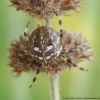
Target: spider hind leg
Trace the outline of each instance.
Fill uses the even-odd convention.
[[[34,82],[37,80],[37,76],[40,72],[39,67],[36,72],[36,74],[33,78],[32,83],[29,87],[30,89],[32,87]]]

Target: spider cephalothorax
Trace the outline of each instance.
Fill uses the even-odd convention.
[[[67,11],[72,10],[79,10],[80,8],[80,0],[11,0],[12,4],[16,6],[17,8],[17,10],[23,10],[27,12],[28,12],[29,15],[34,16],[41,18],[49,18],[55,15],[59,15],[63,14]]]
[[[44,26],[40,27],[39,27],[32,32],[32,34],[29,34],[25,32],[24,34],[25,35],[20,37],[20,40],[16,41],[15,42],[11,44],[10,51],[10,64],[14,69],[15,72],[20,73],[24,71],[27,71],[32,70],[38,72],[55,73],[56,73],[62,70],[63,69],[70,67],[77,67],[77,63],[84,59],[88,59],[91,57],[91,53],[90,48],[88,45],[88,44],[87,40],[82,37],[81,36],[81,35],[74,33],[69,33],[65,32],[65,36],[63,37],[60,36],[59,33],[52,28]]]

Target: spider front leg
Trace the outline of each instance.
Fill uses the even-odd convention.
[[[20,41],[24,43],[28,43],[29,39],[29,35],[28,30],[29,22],[28,22],[24,30],[23,35],[20,36]]]
[[[60,16],[58,16],[59,22],[59,27],[60,37],[63,38],[63,31],[62,24],[62,20]]]
[[[64,35],[66,32],[63,28],[61,16],[59,16],[56,14],[57,18],[58,16],[59,23],[59,31],[60,35],[59,33],[61,40],[63,40]]]
[[[28,34],[28,27],[30,23],[29,24],[29,20],[28,23],[27,23],[25,28],[24,31],[24,36],[26,37]]]

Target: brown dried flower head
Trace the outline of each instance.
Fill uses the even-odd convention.
[[[79,34],[70,32],[71,33],[65,32],[65,37],[60,37],[59,34],[60,33],[56,31],[52,28],[44,26],[40,26],[42,27],[38,27],[34,32],[33,30],[32,34],[26,33],[25,32],[23,36],[21,36],[19,40],[15,41],[11,44],[10,51],[10,64],[13,68],[15,72],[19,73],[32,70],[33,71],[34,71],[37,73],[41,72],[50,73],[54,73],[54,74],[63,70],[63,69],[77,67],[77,64],[83,60],[84,59],[89,59],[92,55],[91,49],[87,40]]]
[[[12,5],[16,6],[17,8],[17,10],[25,10],[23,11],[28,12],[29,15],[34,16],[41,18],[47,18],[51,17],[55,15],[59,15],[63,14],[67,11],[72,10],[79,10],[80,8],[80,0],[11,0]]]

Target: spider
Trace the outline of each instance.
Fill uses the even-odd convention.
[[[87,40],[80,34],[75,33],[71,32],[66,32],[65,30],[61,29],[60,28],[60,32],[59,32],[52,28],[48,26],[38,26],[30,35],[27,29],[28,26],[27,26],[24,32],[22,36],[20,36],[20,39],[13,42],[12,42],[9,50],[10,52],[10,59],[9,63],[12,68],[13,68],[14,72],[16,72],[19,74],[23,72],[26,72],[31,70],[35,72],[36,74],[36,75],[33,79],[33,82],[35,82],[37,76],[40,72],[44,72],[48,74],[54,74],[58,73],[67,68],[78,68],[81,70],[85,70],[84,68],[80,67],[79,67],[76,65],[84,59],[89,59],[92,55],[91,49],[89,45]],[[61,20],[59,23],[61,24]]]

